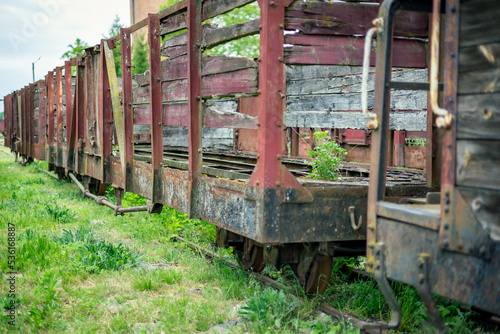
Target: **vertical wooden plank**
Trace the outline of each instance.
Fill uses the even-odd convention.
[[[112,114],[111,99],[107,69],[104,48],[104,43],[108,43],[102,38],[100,48],[99,82],[98,81],[100,95],[99,98],[99,115],[101,148],[101,181],[106,184],[111,182],[111,164],[110,157],[112,150]]]
[[[56,80],[55,84],[56,100],[56,125],[55,123],[56,131],[56,165],[59,167],[63,167],[63,154],[62,149],[64,132],[63,125],[63,114],[62,110],[63,106],[62,79],[62,67],[56,67]]]
[[[133,130],[132,85],[131,56],[131,38],[130,31],[127,27],[120,30],[121,39],[121,43],[122,81],[123,119],[124,146],[124,160],[125,160],[123,172],[122,174],[124,178],[124,191],[133,191],[133,155],[134,151],[133,136]]]
[[[188,29],[188,103],[189,116],[188,133],[189,164],[188,168],[190,185],[188,192],[189,200],[189,216],[192,217],[192,197],[198,179],[201,175],[202,161],[202,137],[203,125],[201,105],[201,14],[201,0],[189,0],[188,7],[187,25]]]
[[[148,14],[148,33],[149,51],[150,73],[150,99],[151,121],[151,131],[152,169],[152,197],[151,199],[153,203],[160,203],[163,196],[162,177],[163,143],[163,122],[161,76],[161,65],[160,44],[161,40],[159,35],[160,29],[160,23],[157,14]]]
[[[299,156],[299,152],[300,138],[299,139],[300,128],[296,127],[292,127],[291,130],[291,152],[290,152],[292,156]]]
[[[83,152],[91,153],[90,152],[92,148],[91,139],[89,135],[91,127],[89,123],[92,119],[91,115],[95,109],[95,98],[93,82],[94,82],[94,74],[93,69],[92,54],[87,54],[85,61],[85,87],[86,91],[85,98],[85,104],[84,111],[85,109],[84,128],[84,139],[82,147]],[[83,171],[86,172],[86,169]]]
[[[405,145],[406,132],[404,131],[394,131],[394,157],[393,155],[394,161],[394,166],[405,166]]]
[[[50,165],[54,163],[54,120],[54,82],[53,71],[49,71],[46,77],[47,95],[47,115],[48,121],[47,119],[48,125],[47,134],[48,148],[47,152],[48,158],[47,160]]]

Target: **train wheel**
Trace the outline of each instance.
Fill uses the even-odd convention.
[[[308,273],[305,278],[305,284],[304,288],[307,294],[319,294],[323,293],[326,289],[329,281],[331,277],[333,266],[333,262],[332,257],[324,255],[317,254],[314,259],[309,272]]]
[[[245,238],[244,245],[244,249],[243,254],[240,255],[240,260],[245,270],[252,270],[255,272],[259,272],[263,270],[265,265],[264,258],[264,252],[262,247],[254,243],[251,239]]]

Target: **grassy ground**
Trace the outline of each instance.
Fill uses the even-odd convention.
[[[328,318],[317,319],[316,307],[321,300],[365,319],[387,319],[387,308],[374,281],[358,280],[349,283],[342,269],[358,264],[353,260],[338,262],[329,288],[324,295],[303,303],[285,293],[261,286],[244,272],[220,262],[211,262],[185,245],[174,241],[175,236],[182,234],[185,238],[208,247],[214,241],[215,227],[198,220],[188,220],[184,214],[166,208],[159,216],[140,213],[116,218],[110,209],[98,206],[88,199],[83,199],[79,190],[69,182],[56,180],[37,170],[37,166],[45,168],[42,162],[23,167],[0,148],[0,188],[0,303],[4,310],[0,320],[0,332],[131,333],[189,333],[193,332],[268,333],[359,333],[356,329]],[[416,292],[409,287],[398,287],[405,314],[402,331],[417,333],[431,330],[426,324],[427,318]],[[467,320],[471,313],[459,310],[456,304],[443,301],[440,307],[454,333],[478,333],[483,330]],[[144,205],[144,198],[126,193],[124,205]],[[13,304],[16,308],[15,326],[11,326],[10,309]],[[282,279],[280,272],[267,268],[269,275]],[[220,255],[232,257],[228,251],[221,250]],[[296,293],[301,294],[301,289],[295,286]]]

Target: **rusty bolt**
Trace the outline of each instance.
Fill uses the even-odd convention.
[[[445,230],[448,230],[449,228],[449,223],[448,222],[444,222],[443,226]]]
[[[464,247],[463,241],[459,241],[457,245],[457,248],[460,250],[462,250]]]
[[[283,57],[278,57],[278,61],[281,63],[283,63],[284,59],[283,61]]]
[[[161,126],[161,122],[159,122],[158,125]]]
[[[276,7],[276,3],[273,1],[271,1],[270,4],[271,7]]]
[[[259,159],[260,158],[260,154],[256,154],[256,158]]]
[[[276,183],[275,183],[277,187],[280,187],[281,183],[280,185],[280,181],[276,181]]]
[[[449,212],[449,205],[445,205],[444,210],[444,211],[447,215]]]
[[[257,187],[258,186],[260,185],[260,181],[258,179],[256,182]]]
[[[201,96],[197,96],[196,98],[197,100],[201,100]]]
[[[449,243],[448,239],[444,239],[443,242],[443,248],[448,248],[449,244]]]
[[[281,122],[278,122],[277,125],[279,127],[283,126],[282,125]]]
[[[380,250],[376,250],[375,254],[378,256],[380,255]]]
[[[376,268],[376,270],[380,270],[380,265],[377,265]]]
[[[262,25],[259,25],[258,28],[260,30],[262,30],[263,26],[262,28]]]
[[[157,77],[156,80],[156,81],[161,82],[161,78]]]
[[[453,52],[451,52],[450,55],[451,58],[455,58],[456,54]]]
[[[451,12],[454,13],[456,12],[456,6],[455,5],[451,5],[450,8]]]
[[[198,150],[198,153],[202,153],[202,149],[200,147]]]
[[[284,25],[283,24],[279,24],[279,29],[283,30],[284,29]]]
[[[277,160],[281,160],[281,157],[278,153],[277,158]]]

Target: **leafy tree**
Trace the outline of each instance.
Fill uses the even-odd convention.
[[[253,36],[249,36],[217,46],[205,51],[205,54],[210,55],[219,55],[242,56],[251,58],[255,58],[259,56],[259,47],[260,35],[255,35]],[[233,10],[225,14],[219,16],[204,23],[210,23],[218,27],[223,27],[246,22],[260,17],[260,9],[257,3],[255,2]],[[181,0],[169,0],[159,7],[162,10],[180,1]],[[172,34],[167,35],[165,39],[169,39],[176,35],[185,31],[183,30]]]
[[[132,71],[133,75],[137,74],[141,74],[145,72],[149,67],[149,63],[148,58],[149,50],[146,35],[139,35],[134,39],[132,63],[133,66]]]
[[[85,42],[79,38],[76,38],[75,42],[73,44],[69,44],[68,47],[69,50],[64,53],[61,57],[61,59],[70,60],[70,59],[75,57],[79,54],[82,54],[86,48],[90,46]]]
[[[120,34],[120,29],[124,27],[122,23],[120,23],[120,18],[117,14],[108,32],[108,34],[103,34],[103,38],[105,39],[109,39],[115,37],[115,36]],[[117,75],[117,77],[121,77],[121,58],[120,43],[121,42],[117,41],[116,46],[113,50],[113,56],[115,64],[115,68]]]
[[[207,54],[218,55],[241,56],[251,58],[255,58],[259,56],[259,49],[260,35],[254,35],[238,39],[215,47],[205,52]],[[213,19],[212,24],[213,24],[219,27],[223,27],[245,22],[260,18],[260,9],[257,3],[255,2],[219,16]]]

